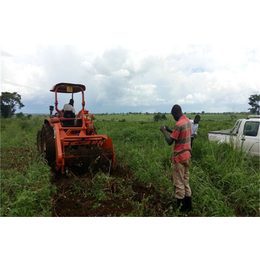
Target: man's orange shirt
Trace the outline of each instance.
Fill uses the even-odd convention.
[[[191,157],[191,123],[189,119],[185,116],[182,116],[177,122],[174,127],[171,137],[175,139],[175,143],[173,151],[173,159],[172,157],[173,162],[180,162],[185,160]]]

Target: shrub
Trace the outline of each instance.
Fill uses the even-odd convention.
[[[155,114],[153,118],[154,121],[157,122],[161,120],[167,120],[167,118],[165,114],[161,114],[157,113],[159,114]]]

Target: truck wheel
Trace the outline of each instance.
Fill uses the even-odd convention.
[[[43,153],[43,157],[47,160],[49,165],[51,166],[55,163],[56,155],[55,147],[54,132],[52,127],[48,124],[44,124],[42,128],[41,135],[41,152]]]

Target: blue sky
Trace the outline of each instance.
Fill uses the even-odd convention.
[[[41,2],[37,4],[33,1],[9,1],[5,5],[7,11],[1,18],[6,23],[2,26],[1,55],[1,91],[18,92],[25,106],[21,111],[25,113],[48,113],[48,107],[54,103],[54,94],[49,91],[53,85],[62,82],[79,83],[85,85],[87,89],[85,95],[86,107],[91,113],[150,112],[170,112],[172,105],[180,104],[185,112],[237,112],[249,110],[248,99],[251,94],[259,94],[260,80],[260,59],[259,40],[257,36],[258,15],[254,7],[255,1],[210,1],[210,5],[207,1],[154,1],[94,1],[96,3],[77,1],[73,4],[65,1]],[[64,95],[59,97],[60,106],[67,102],[70,97]],[[80,110],[80,105],[75,103],[76,110]],[[15,3],[17,8],[12,8]]]

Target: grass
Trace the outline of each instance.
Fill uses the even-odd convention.
[[[137,113],[113,114],[95,114],[94,117],[96,122],[99,121],[109,121],[118,122],[116,121],[123,122],[127,121],[130,122],[153,122],[154,120],[154,115],[156,114],[150,113],[142,113],[141,112]],[[208,113],[203,113],[205,114],[200,114],[202,118],[202,121],[231,121],[242,118],[246,118],[248,114],[246,113],[214,113],[216,114]],[[195,115],[195,113],[185,113],[186,116],[191,119],[194,119]],[[170,113],[162,113],[165,114],[167,119],[171,119],[172,117]]]
[[[51,206],[50,196],[51,192],[55,192],[54,188],[50,183],[51,174],[49,166],[45,163],[40,155],[36,152],[36,135],[41,119],[35,117],[33,120],[25,119],[2,119],[1,124],[1,211],[0,209],[1,216],[50,216]]]
[[[207,207],[213,207],[210,211],[211,216],[215,214],[218,216],[223,214],[223,216],[238,215],[255,216],[259,215],[259,158],[254,158],[248,157],[246,153],[234,149],[227,144],[208,143],[195,147],[194,148],[194,159],[193,168],[190,175],[196,179],[191,178],[191,186],[193,186],[194,198],[199,198],[203,199],[202,192],[205,194],[204,201],[209,197],[213,203],[208,203]],[[217,206],[213,208],[215,201],[222,202],[222,206],[220,208]],[[201,177],[206,177],[206,181],[197,179],[198,173],[199,173]],[[204,186],[197,190],[196,184],[199,183]],[[202,207],[198,213],[207,214]],[[257,165],[252,162],[258,160]],[[222,208],[222,213],[218,210]],[[200,195],[196,196],[197,191]],[[196,149],[198,153],[196,156]],[[207,189],[211,186],[210,190]]]
[[[219,119],[212,123],[208,116],[205,121],[204,115],[200,124],[198,137],[194,140],[192,163],[190,169],[190,184],[193,194],[194,213],[199,216],[259,216],[259,157],[252,158],[245,153],[241,151],[234,149],[227,144],[222,144],[212,143],[207,141],[207,131],[232,128],[235,122],[229,115],[225,115],[227,120]],[[96,126],[102,134],[107,134],[112,138],[117,156],[124,163],[134,172],[138,180],[147,184],[153,184],[166,199],[173,199],[173,187],[171,177],[171,158],[172,148],[167,145],[159,129],[161,125],[173,126],[175,122],[167,116],[167,121],[154,122],[150,121],[122,122],[118,121],[96,122]],[[211,115],[213,121],[215,115]]]
[[[202,115],[197,138],[194,141],[192,161],[190,169],[190,184],[193,194],[193,213],[197,216],[259,216],[259,157],[250,157],[245,153],[234,149],[228,145],[208,142],[206,137],[208,131],[232,128],[236,120],[229,114],[225,115],[221,114],[215,115]],[[51,216],[51,205],[50,194],[55,193],[55,188],[50,183],[51,175],[50,168],[36,150],[36,135],[43,122],[43,116],[32,116],[31,118],[17,119],[19,118],[1,119],[1,216]],[[147,186],[152,185],[165,203],[175,200],[172,179],[171,166],[171,156],[173,147],[168,146],[159,129],[161,125],[174,126],[175,122],[169,114],[166,121],[153,122],[153,115],[138,114],[120,115],[113,115],[95,115],[94,123],[98,133],[110,136],[113,141],[116,158],[124,168],[133,172],[137,180]],[[101,173],[94,177],[90,190],[87,183],[80,185],[75,182],[74,193],[85,191],[96,200],[93,207],[98,208],[101,201],[107,199],[103,189],[110,183],[116,180]],[[131,216],[145,216],[153,213],[148,202],[153,198],[147,197],[141,202],[135,203],[135,210]],[[117,179],[117,185],[122,191],[122,197],[129,198],[133,195],[128,189],[130,182],[125,186]],[[164,216],[173,216],[173,208],[169,207]],[[237,118],[245,118],[246,115],[236,114]],[[195,115],[187,115],[192,119]]]

